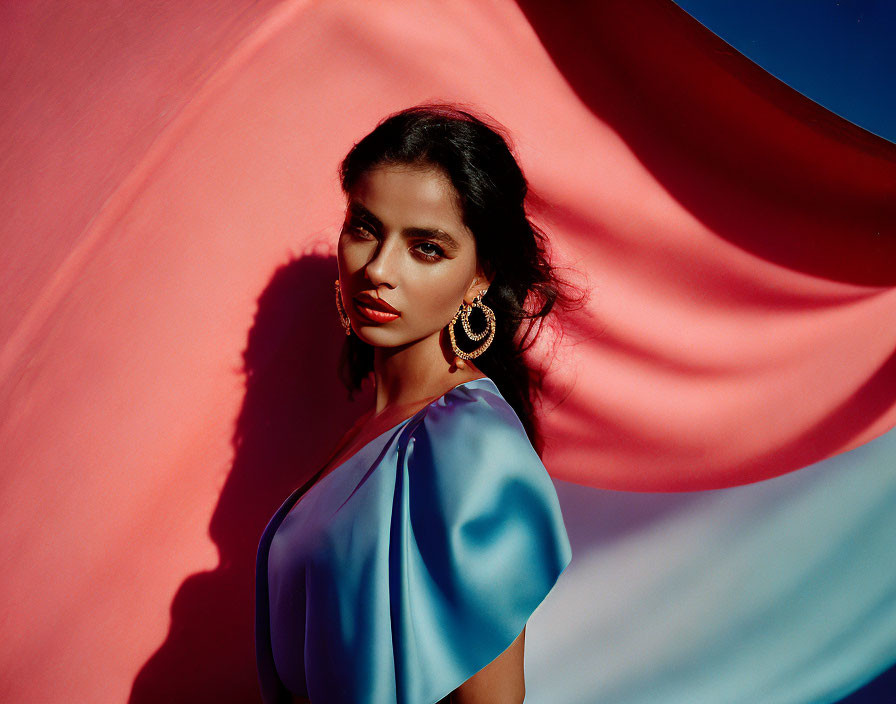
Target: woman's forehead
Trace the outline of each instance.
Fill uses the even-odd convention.
[[[473,238],[472,234],[465,225],[457,193],[447,176],[440,169],[433,167],[401,165],[386,165],[365,172],[348,195],[349,209],[365,210],[387,227],[406,228],[436,228],[444,230],[460,238]]]

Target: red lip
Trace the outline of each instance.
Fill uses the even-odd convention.
[[[372,297],[368,294],[363,293],[354,297],[354,300],[363,306],[367,308],[397,315],[400,315],[399,311],[381,299]]]

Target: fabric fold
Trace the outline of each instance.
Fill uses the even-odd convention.
[[[390,551],[390,598],[399,702],[437,702],[501,654],[513,642],[571,560],[571,550],[553,483],[510,406],[499,395],[480,388],[460,387],[428,407],[423,415],[405,429],[404,455],[397,476]]]
[[[259,545],[257,599],[258,671],[266,703],[280,700],[290,690],[318,701],[359,704],[434,704],[492,661],[513,642],[571,560],[571,550],[554,485],[517,416],[489,378],[463,383],[365,446],[306,492],[296,491],[276,513]]]

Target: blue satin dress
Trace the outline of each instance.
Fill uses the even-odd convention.
[[[554,486],[515,412],[489,378],[479,378],[460,385],[373,440],[307,490],[294,492],[274,515],[259,542],[256,581],[256,654],[264,702],[289,702],[293,693],[309,697],[314,704],[436,704],[505,650],[513,642],[571,560],[571,550]]]

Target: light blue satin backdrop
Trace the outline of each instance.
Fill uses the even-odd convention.
[[[516,415],[489,378],[461,384],[410,418],[374,440],[307,491],[298,505],[299,491],[290,496],[265,529],[258,551],[256,633],[259,673],[266,702],[287,701],[285,687],[319,702],[355,704],[434,704],[498,656],[516,638],[571,560],[571,550],[554,486]]]
[[[836,702],[896,663],[896,428],[865,445],[787,475],[754,484],[713,491],[672,494],[602,491],[555,480],[575,558],[550,597],[527,625],[526,652],[527,704],[824,704]]]

